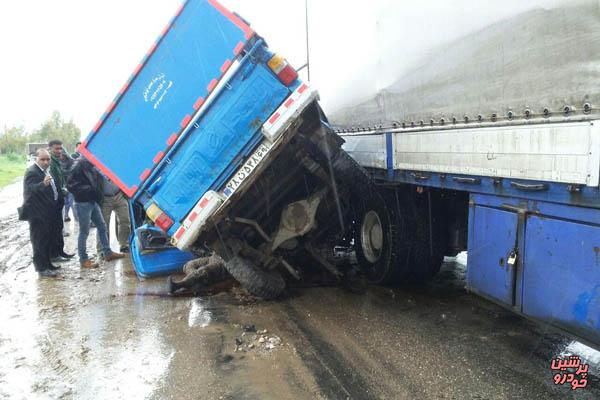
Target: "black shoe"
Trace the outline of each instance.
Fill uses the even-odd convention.
[[[55,271],[61,269],[61,266],[54,265],[50,264],[47,268],[48,270]]]
[[[39,276],[41,277],[54,278],[58,276],[57,272],[53,271],[55,270],[46,269],[44,270],[38,271]]]
[[[64,258],[69,259],[73,258],[75,254],[71,254],[64,252],[60,253],[59,252],[59,256]]]
[[[70,259],[65,257],[59,256],[55,257],[53,257],[50,259],[52,263],[53,262],[57,263],[69,261]]]

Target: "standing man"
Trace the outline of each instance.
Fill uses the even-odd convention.
[[[65,186],[74,163],[73,159],[71,157],[67,152],[63,150],[60,159],[60,164],[62,173],[65,181]],[[67,191],[65,195],[63,213],[63,218],[64,222],[70,222],[69,211],[72,207],[73,203],[73,195]]]
[[[110,220],[113,210],[116,216],[116,229],[120,252],[126,253],[130,251],[128,243],[129,237],[131,231],[128,204],[127,199],[117,186],[105,177],[103,175],[103,198],[101,206],[102,215],[105,222],[110,244]],[[98,237],[97,237],[96,246],[99,254],[102,246]]]
[[[97,263],[89,259],[87,252],[86,245],[90,227],[90,221],[93,221],[97,228],[97,234],[102,246],[102,254],[106,262],[125,257],[122,253],[113,252],[110,248],[105,222],[104,222],[99,204],[102,200],[103,194],[102,183],[103,179],[101,175],[87,159],[80,157],[73,168],[68,183],[68,189],[74,196],[75,203],[74,207],[78,222],[79,227],[78,246],[78,252],[80,263],[82,268],[94,268],[99,267]]]
[[[73,160],[77,160],[82,155],[79,152],[79,147],[81,144],[81,142],[77,142],[75,146],[75,152],[71,154],[71,157]]]
[[[60,159],[63,152],[62,141],[55,139],[49,141],[48,145],[51,157],[50,170],[58,191],[58,204],[56,209],[53,213],[54,222],[52,224],[53,231],[50,233],[51,237],[51,258],[56,261],[64,261],[73,257],[73,254],[67,254],[64,250],[63,227],[64,229],[63,214],[64,199],[67,193],[66,187],[66,183],[62,169]]]
[[[58,205],[59,197],[58,188],[53,178],[48,171],[51,159],[48,151],[44,149],[38,149],[36,153],[36,162],[27,169],[24,179],[24,201],[20,213],[20,219],[29,221],[30,237],[33,249],[33,262],[35,269],[41,277],[57,277],[56,271],[59,267],[53,266],[50,261],[52,232],[56,229],[51,226],[55,222],[54,213]]]

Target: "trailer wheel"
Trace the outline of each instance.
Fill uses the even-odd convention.
[[[426,201],[417,201],[417,199],[413,199],[413,210],[411,214],[415,216],[415,220],[411,223],[413,232],[408,259],[408,263],[410,268],[406,277],[407,282],[414,284],[421,285],[425,283],[435,276],[439,271],[443,262],[445,250],[447,249],[447,225],[441,211],[432,206],[430,216]]]
[[[225,263],[225,267],[230,274],[251,294],[266,300],[270,300],[279,297],[283,292],[285,288],[285,282],[279,272],[275,270],[267,271],[257,266],[251,261],[238,255],[236,255]]]
[[[404,275],[405,267],[399,260],[398,244],[404,242],[401,237],[403,230],[402,222],[394,212],[388,208],[382,196],[378,193],[372,193],[365,197],[359,198],[353,203],[354,215],[354,239],[357,262],[370,282],[377,284],[394,284]]]

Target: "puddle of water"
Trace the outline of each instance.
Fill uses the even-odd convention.
[[[76,260],[62,264],[61,279],[40,279],[32,267],[31,249],[27,224],[17,221],[16,208],[21,202],[22,183],[18,182],[0,191],[0,333],[0,399],[9,398],[21,399],[96,398],[116,399],[152,397],[168,372],[176,350],[162,332],[161,313],[154,300],[144,300],[143,296],[130,300],[115,301],[128,292],[160,291],[165,282],[139,284],[127,259],[104,264],[97,270],[81,271]],[[66,226],[71,235],[65,238],[68,250],[76,248],[76,224],[72,222]],[[95,247],[95,230],[91,231],[87,247],[93,254]],[[118,249],[114,234],[110,245]]]
[[[34,386],[35,380],[30,371],[30,366],[39,363],[42,357],[38,343],[45,340],[45,324],[38,318],[39,312],[35,296],[38,282],[28,276],[19,289],[19,293],[15,293],[14,289],[10,286],[11,276],[8,281],[3,279],[1,283],[3,293],[3,305],[0,309],[0,345],[0,369],[3,383],[0,387],[0,395],[9,398],[28,398],[29,389]],[[25,301],[15,301],[15,297],[27,300]]]
[[[16,215],[17,211],[16,208],[20,206],[22,202],[22,179],[3,188],[0,192],[0,218],[5,218],[9,216]]]
[[[582,358],[588,364],[592,364],[596,369],[600,369],[600,352],[577,341],[573,341],[568,344],[562,352],[561,352],[559,357],[563,358],[574,355]]]
[[[209,326],[213,319],[213,315],[211,311],[206,308],[206,300],[201,298],[196,298],[191,301],[189,314],[188,317],[188,327],[197,327],[204,328]]]
[[[149,397],[155,391],[157,383],[161,381],[169,369],[170,364],[175,352],[171,349],[164,345],[164,341],[157,329],[152,329],[145,332],[136,332],[135,336],[128,339],[121,343],[112,343],[106,341],[105,332],[92,330],[87,330],[89,339],[82,345],[90,354],[90,360],[82,368],[78,370],[74,392],[78,397],[89,398],[121,398],[140,399]]]

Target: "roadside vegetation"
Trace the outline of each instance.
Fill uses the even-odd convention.
[[[28,143],[46,143],[52,139],[58,139],[62,140],[65,148],[69,152],[73,152],[75,148],[75,144],[81,140],[81,131],[73,121],[65,121],[59,112],[55,111],[39,128],[29,132],[22,126],[4,126],[0,132],[0,188],[5,186],[10,183],[16,178],[23,175],[26,167],[28,154]]]
[[[0,154],[0,188],[4,187],[14,181],[18,176],[23,176],[25,171],[26,165],[26,156],[21,154],[16,154],[13,153],[9,154]]]

